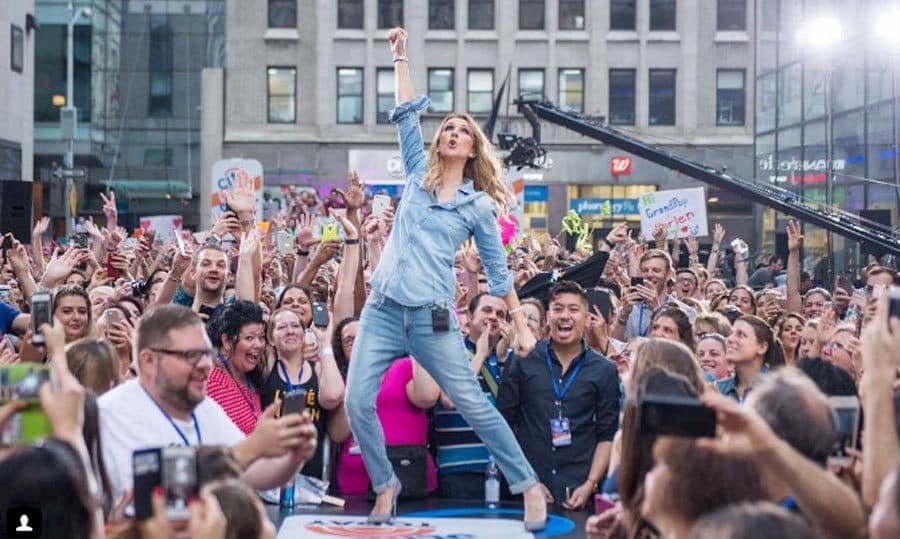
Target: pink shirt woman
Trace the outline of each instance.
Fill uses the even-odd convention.
[[[411,358],[405,357],[395,361],[385,374],[376,401],[377,410],[387,445],[427,444],[428,424],[426,411],[415,406],[407,399],[406,384],[413,379],[413,364]],[[339,495],[363,495],[368,492],[370,484],[358,446],[352,436],[342,446],[337,468],[337,483]],[[431,454],[427,453],[427,488],[431,492],[437,488],[437,470]]]

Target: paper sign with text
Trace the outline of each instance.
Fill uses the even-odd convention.
[[[162,215],[158,216],[148,216],[139,218],[140,227],[143,231],[152,230],[155,232],[155,242],[162,243],[170,243],[175,241],[174,231],[181,229],[183,221],[182,216],[178,215]]]
[[[638,202],[642,235],[647,239],[653,239],[652,231],[657,223],[663,223],[667,226],[667,238],[683,238],[689,236],[702,237],[708,235],[706,195],[704,187],[661,191],[639,195]]]

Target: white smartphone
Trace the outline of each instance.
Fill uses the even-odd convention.
[[[391,204],[391,198],[386,195],[375,195],[373,199],[372,206],[372,211],[374,215],[381,215]]]
[[[176,242],[179,252],[182,257],[186,257],[187,253],[183,237],[181,236],[181,232],[178,228],[173,229]]]

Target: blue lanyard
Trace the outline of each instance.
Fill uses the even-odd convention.
[[[485,360],[483,366],[488,370],[495,380],[499,382],[502,374],[499,365],[498,357],[496,356],[496,352],[492,352]],[[471,361],[475,353],[474,345],[470,349],[468,339],[466,339],[465,346],[469,361]]]
[[[586,350],[583,350],[572,369],[567,379],[563,385],[562,390],[558,387],[555,376],[552,369],[550,346],[549,340],[546,345],[546,362],[553,390],[556,397],[556,406],[561,409],[561,405],[564,398],[571,386],[582,366]]]
[[[156,406],[162,414],[169,422],[186,446],[190,447],[191,445],[183,431],[178,426],[171,417],[159,404],[141,384],[141,388],[144,390],[148,397]],[[198,445],[202,445],[202,438],[199,423],[194,412],[192,410],[191,416],[194,426]]]
[[[644,308],[644,304],[643,302],[639,304],[639,319],[637,331],[639,337],[645,337],[648,332],[650,328],[649,327],[647,333],[643,329],[643,325],[644,313],[643,315]]]
[[[258,418],[261,412],[257,410],[252,401],[239,386],[239,392],[245,401],[253,415]],[[218,358],[225,368],[225,370],[237,383],[237,381],[231,373],[228,361],[223,355],[219,354]],[[248,379],[246,383],[247,387],[247,392],[252,395],[253,389]]]
[[[277,358],[277,363],[284,379],[284,380],[288,387],[290,393],[297,391],[302,389],[302,377],[304,370],[306,361],[301,359],[301,368],[298,377],[298,384],[294,385],[290,379],[289,374],[283,361]]]

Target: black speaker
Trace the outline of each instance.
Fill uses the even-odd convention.
[[[3,234],[12,233],[15,238],[23,243],[30,243],[30,239],[32,227],[33,189],[33,183],[24,181],[0,181],[0,230]]]

